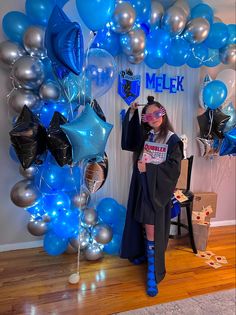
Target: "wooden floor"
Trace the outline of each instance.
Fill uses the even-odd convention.
[[[51,257],[45,254],[42,249],[34,249],[22,250],[0,253],[0,314],[18,314],[43,315],[48,314],[55,315],[59,314],[104,315],[186,298],[211,292],[235,288],[235,227],[225,227],[211,228],[208,249],[218,255],[225,256],[228,260],[228,264],[216,270],[205,264],[205,260],[197,257],[190,250],[187,237],[180,240],[170,240],[169,247],[167,253],[167,276],[159,286],[159,295],[154,298],[147,297],[145,293],[145,265],[139,266],[133,266],[126,260],[122,260],[117,257],[106,256],[102,261],[98,262],[81,261],[81,282],[77,285],[69,285],[68,280],[69,275],[75,271],[76,265],[76,255],[63,255],[56,257]]]

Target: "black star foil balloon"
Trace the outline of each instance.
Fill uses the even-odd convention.
[[[91,106],[96,113],[102,120],[106,122],[106,118],[105,115],[102,110],[100,106],[96,100],[97,99],[93,99],[92,104]]]
[[[59,165],[62,166],[73,163],[72,162],[72,150],[71,145],[69,141],[64,133],[60,127],[60,125],[67,123],[66,119],[62,114],[58,112],[54,112],[54,114],[49,126],[47,134],[47,142],[48,148],[51,153]]]
[[[38,156],[42,154],[46,149],[46,143],[45,139],[46,135],[46,129],[41,125],[39,120],[36,115],[34,115],[32,111],[25,105],[22,110],[13,128],[10,132],[10,136],[11,142],[13,146],[23,168],[26,169],[30,167],[34,162],[38,164],[43,162],[38,159]]]
[[[200,134],[201,138],[217,138],[222,139],[225,137],[224,136],[223,132],[226,125],[226,124],[230,118],[230,116],[225,114],[218,109],[214,110],[209,109],[201,115],[197,117],[198,122],[200,129]]]

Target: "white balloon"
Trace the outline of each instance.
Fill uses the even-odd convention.
[[[209,74],[206,74],[206,75],[203,80],[203,81],[200,86],[199,93],[199,103],[200,107],[203,107],[201,108],[205,109],[208,107],[206,106],[205,105],[203,101],[203,90],[206,85],[212,81],[212,79]]]
[[[227,87],[228,94],[227,95],[227,99],[231,97],[233,95],[235,88],[235,78],[236,74],[235,70],[231,69],[226,69],[217,74],[216,80],[219,80],[223,82]]]

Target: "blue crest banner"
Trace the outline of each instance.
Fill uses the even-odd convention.
[[[140,95],[140,88],[141,76],[139,75],[133,75],[133,71],[129,69],[125,71],[124,70],[119,73],[118,86],[118,93],[125,102],[129,105]]]

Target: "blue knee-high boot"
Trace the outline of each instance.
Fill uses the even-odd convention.
[[[148,239],[146,244],[147,248],[147,259],[148,263],[147,276],[147,294],[152,297],[156,296],[158,292],[157,284],[155,276],[155,258],[154,241],[150,241]]]

